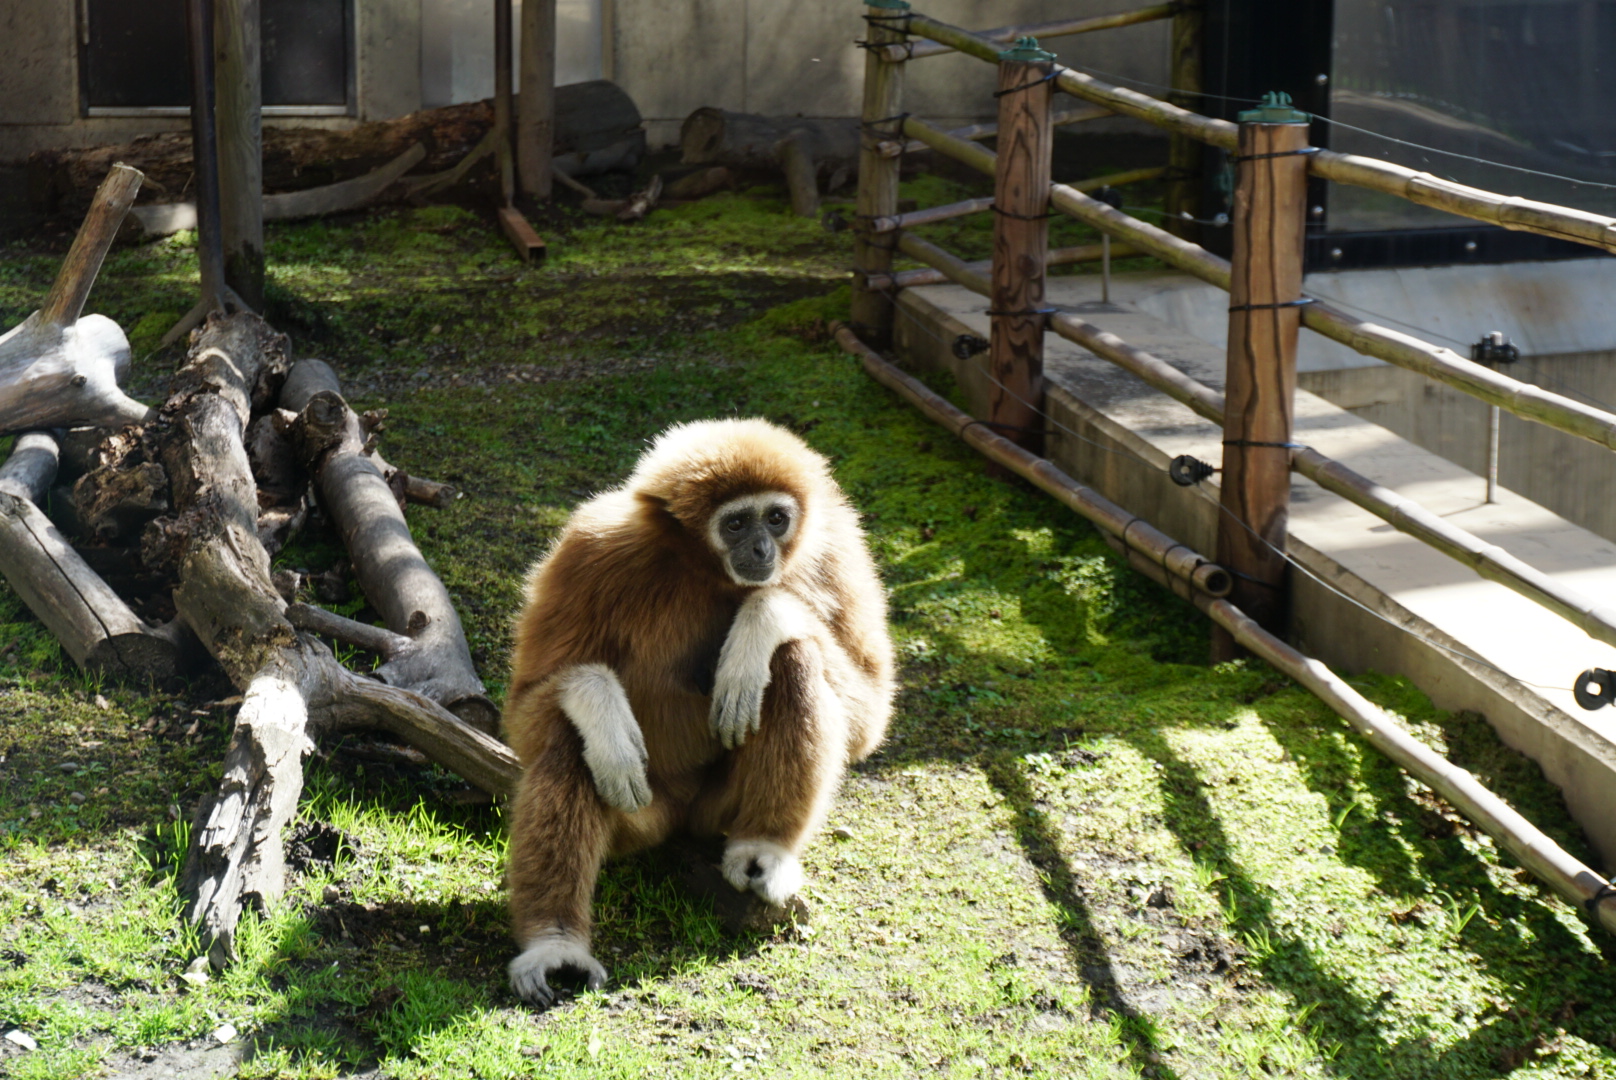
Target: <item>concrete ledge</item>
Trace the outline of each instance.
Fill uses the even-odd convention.
[[[1306,573],[1293,572],[1291,638],[1300,648],[1345,672],[1372,670],[1407,676],[1441,708],[1481,713],[1507,744],[1534,759],[1561,791],[1607,868],[1616,865],[1616,709],[1589,714],[1576,707],[1568,690],[1578,671],[1591,666],[1616,667],[1616,652],[1535,605],[1298,476],[1293,481],[1290,552]],[[1217,505],[1215,481],[1184,489],[1171,483],[1165,466],[1183,452],[1217,464],[1221,456],[1221,431],[1132,376],[1053,335],[1047,336],[1048,413],[1063,429],[1049,438],[1049,456],[1071,475],[1210,557],[1214,554]],[[1297,439],[1412,498],[1556,577],[1597,596],[1616,592],[1616,545],[1509,491],[1487,506],[1483,479],[1309,392],[1297,393]],[[959,332],[988,336],[984,300],[958,286],[905,290],[898,303],[897,346],[914,364],[952,372],[979,416],[990,385],[980,358],[959,362],[948,348]],[[1137,310],[1099,303],[1096,276],[1051,279],[1049,299],[1220,389],[1223,384],[1223,351]],[[1126,301],[1129,289],[1120,281],[1111,294]]]

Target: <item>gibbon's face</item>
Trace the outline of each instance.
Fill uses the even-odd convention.
[[[797,530],[802,510],[795,499],[785,492],[765,492],[732,499],[720,506],[709,520],[708,541],[723,560],[726,571],[737,584],[751,586],[771,585],[778,581],[783,565],[782,547],[788,545]]]

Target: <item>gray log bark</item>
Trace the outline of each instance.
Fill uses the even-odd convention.
[[[394,491],[375,459],[367,453],[367,434],[358,417],[342,398],[335,372],[321,360],[302,360],[296,365],[281,395],[281,408],[300,413],[296,428],[303,443],[305,463],[314,474],[320,499],[343,539],[362,590],[392,632],[412,638],[414,646],[389,659],[374,673],[388,684],[411,689],[435,701],[470,724],[492,735],[498,728],[499,716],[477,675],[460,621],[445,587],[414,545]]]

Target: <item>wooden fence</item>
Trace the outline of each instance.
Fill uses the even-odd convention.
[[[1292,470],[1568,620],[1597,640],[1616,646],[1616,608],[1594,601],[1419,505],[1292,439],[1296,349],[1303,326],[1367,355],[1421,373],[1515,415],[1616,449],[1616,415],[1518,381],[1442,347],[1355,317],[1303,294],[1302,279],[1307,180],[1312,176],[1371,189],[1478,220],[1616,251],[1616,219],[1475,189],[1389,163],[1308,146],[1309,117],[1276,95],[1231,124],[1064,67],[1029,36],[1004,48],[1017,35],[1079,33],[1161,19],[1174,19],[1173,95],[1187,98],[1199,90],[1199,10],[1181,3],[1112,16],[971,33],[916,12],[901,0],[868,0],[863,135],[858,193],[852,331],[837,336],[877,377],[973,444],[1003,462],[1007,440],[1035,459],[1043,451],[1043,334],[1054,332],[1128,371],[1224,429],[1216,563],[1230,572],[1215,579],[1234,588],[1228,600],[1211,595],[1179,566],[1163,566],[1123,535],[1131,562],[1182,590],[1215,620],[1214,657],[1249,648],[1301,680],[1424,781],[1438,788],[1568,898],[1616,932],[1616,897],[1602,878],[1555,847],[1463,772],[1421,748],[1320,664],[1285,645],[1286,525]],[[1230,293],[1226,391],[1219,393],[1110,333],[1044,304],[1044,270],[1055,262],[1092,258],[1092,248],[1049,251],[1047,219],[1053,212],[1071,216],[1116,241],[1115,253],[1148,254]],[[986,367],[994,388],[988,417],[961,425],[873,351],[891,342],[898,288],[942,279],[987,296],[991,330]],[[1231,151],[1237,167],[1230,260],[1093,198],[1086,191],[1167,176],[1170,226],[1194,206],[1188,171],[1196,141]],[[1055,184],[1051,174],[1053,127],[1113,113],[1148,121],[1173,135],[1169,170],[1140,170],[1079,184]],[[948,133],[904,110],[905,65],[950,50],[997,65],[998,124]],[[994,196],[905,214],[897,212],[900,153],[922,145],[995,178]],[[995,213],[992,260],[970,264],[907,230],[916,225],[983,211]],[[1080,110],[1053,111],[1056,88],[1089,103]],[[931,269],[893,272],[895,251]],[[1040,483],[1112,533],[1080,500]],[[996,152],[973,140],[995,133]],[[1024,461],[1015,470],[1038,481]]]

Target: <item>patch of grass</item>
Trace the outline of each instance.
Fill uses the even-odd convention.
[[[502,808],[461,804],[457,778],[365,752],[363,740],[327,744],[309,764],[286,897],[243,925],[238,963],[203,980],[191,966],[201,947],[180,921],[176,857],[195,801],[216,783],[231,720],[223,684],[123,689],[80,676],[8,589],[0,595],[0,1029],[27,1031],[39,1051],[0,1042],[0,1068],[13,1076],[68,1077],[139,1067],[148,1056],[199,1055],[233,1025],[242,1077],[333,1077],[369,1068],[393,1077],[836,1075],[1460,1078],[1501,1075],[1616,1077],[1616,984],[1600,938],[1427,790],[1403,776],[1317,701],[1257,662],[1206,666],[1207,630],[1198,614],[1122,566],[1090,528],[1035,491],[986,477],[978,458],[890,398],[822,337],[826,322],[845,314],[846,239],[785,215],[779,195],[751,193],[656,212],[642,225],[558,218],[550,264],[523,268],[479,216],[448,206],[270,228],[273,311],[300,353],[331,357],[361,404],[391,409],[384,451],[400,467],[459,485],[466,495],[447,511],[410,510],[417,538],[456,599],[483,676],[499,695],[523,570],[587,494],[621,481],[648,439],[671,422],[725,414],[762,415],[793,428],[831,459],[865,521],[892,600],[893,633],[904,663],[898,712],[885,750],[853,773],[807,863],[812,925],[770,937],[730,938],[654,852],[609,866],[597,891],[597,953],[614,975],[610,987],[535,1015],[507,992]],[[1407,682],[1372,675],[1355,683],[1577,853],[1585,850],[1554,789],[1475,717],[1440,713]],[[194,290],[193,237],[113,253],[93,301],[150,340]],[[0,312],[31,309],[55,269],[49,251],[0,262]],[[330,539],[312,533],[280,561],[321,571],[340,555]],[[926,180],[905,189],[923,203],[953,201],[963,190]],[[985,226],[974,221],[945,238],[970,255]],[[152,380],[172,356],[141,360]]]

